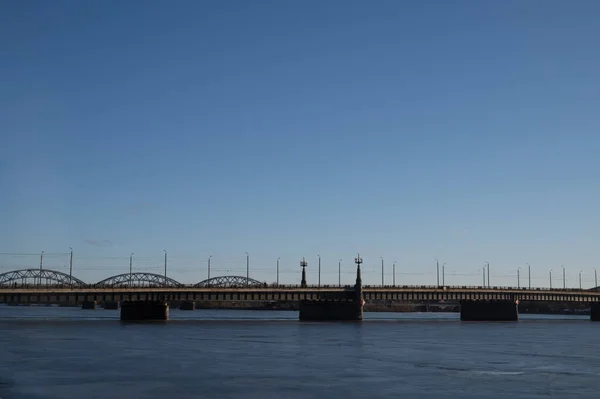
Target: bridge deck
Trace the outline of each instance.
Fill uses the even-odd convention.
[[[214,288],[188,286],[186,287],[140,287],[124,288],[120,287],[102,288],[88,287],[76,288],[38,287],[34,288],[4,287],[0,288],[0,303],[50,303],[77,302],[90,300],[109,301],[155,299],[205,301],[295,301],[305,299],[317,299],[325,294],[339,293],[347,289],[343,287],[264,287],[258,288],[246,287],[236,288],[232,287]],[[509,300],[532,301],[591,302],[600,302],[600,292],[587,290],[537,289],[523,289],[496,287],[367,287],[362,288],[365,301],[381,300],[386,301],[447,301],[470,300]]]

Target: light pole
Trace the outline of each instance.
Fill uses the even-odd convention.
[[[278,257],[277,260],[277,272],[276,285],[279,286],[279,267],[280,257]]]
[[[132,285],[132,261],[134,253],[132,253],[130,254],[129,263],[129,287],[133,286]]]
[[[563,273],[563,289],[566,289],[566,276],[565,269],[564,265],[561,265]]]
[[[248,252],[244,252],[246,253],[246,260],[247,276],[246,285],[248,288],[249,284],[249,256]]]
[[[164,252],[164,284],[166,287],[167,283],[167,250],[163,250]]]
[[[490,265],[489,261],[486,261],[487,269],[487,279],[488,289],[490,286]]]
[[[341,286],[341,263],[342,259],[340,259],[338,263],[338,284],[340,288]]]
[[[596,268],[594,268],[594,272],[595,284],[595,288],[599,287],[598,286],[597,279],[597,272]]]
[[[437,279],[437,285],[439,288],[439,261],[437,259],[433,259],[436,261]]]
[[[319,254],[317,254],[318,260],[318,286],[320,289],[321,283],[321,258]]]
[[[528,265],[528,281],[529,279],[528,284],[530,290],[531,288],[531,267],[529,263],[525,263]]]
[[[70,287],[72,290],[72,275],[73,257],[73,250],[70,246],[69,248],[70,250],[69,269],[69,281]]]
[[[382,281],[382,288],[384,285],[384,261],[383,257],[379,257],[381,258],[381,265],[382,277],[381,275]]]
[[[396,284],[395,282],[396,270],[396,261],[394,261],[393,264],[393,285],[395,288]]]
[[[210,280],[211,261],[212,255],[213,254],[209,254],[208,260],[208,264],[207,273],[208,274],[207,279]]]
[[[443,263],[442,266],[442,286],[445,286],[445,265],[448,263]]]
[[[42,251],[40,257],[40,269],[39,282],[40,287],[42,283],[42,275],[43,263],[43,259],[44,251]]]
[[[579,275],[579,288],[581,291],[582,287],[582,274],[583,270],[580,270]]]
[[[520,273],[521,267],[518,267],[517,272],[517,288],[520,289]]]
[[[549,277],[550,289],[552,289],[552,269],[550,269],[549,272]]]
[[[483,285],[484,289],[486,285],[485,272],[485,268],[486,270],[485,266],[483,266],[482,271],[483,283]]]

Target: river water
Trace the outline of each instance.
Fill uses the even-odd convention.
[[[0,399],[109,398],[304,398],[562,398],[600,398],[600,323],[588,322],[588,316],[521,316],[519,323],[460,323],[457,314],[428,314],[366,313],[363,323],[309,323],[297,321],[298,312],[205,310],[187,311],[171,310],[171,321],[157,324],[121,324],[118,311],[46,307],[0,307]]]

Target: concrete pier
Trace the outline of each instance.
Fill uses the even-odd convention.
[[[195,310],[196,306],[195,302],[193,301],[183,301],[180,305],[179,309],[182,310]]]
[[[97,307],[97,301],[83,301],[82,304],[81,308],[85,310],[95,310]]]
[[[309,300],[300,302],[299,317],[300,321],[353,321],[359,321],[363,319],[363,311],[361,303],[356,301],[321,300],[307,301]]]
[[[600,302],[590,303],[590,320],[595,322],[600,321]]]
[[[518,321],[518,304],[512,300],[497,300],[493,301],[475,300],[465,300],[460,302],[460,317],[461,321]]]
[[[106,301],[105,303],[104,301],[103,308],[106,310],[118,310],[120,307],[120,303],[117,301]]]
[[[120,319],[123,321],[165,321],[169,319],[169,306],[167,302],[163,301],[126,301],[122,303],[121,308]]]

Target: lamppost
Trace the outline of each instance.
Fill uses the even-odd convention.
[[[564,265],[561,265],[563,273],[563,289],[566,289],[566,276],[565,269]]]
[[[321,283],[321,258],[319,254],[317,254],[318,260],[318,286],[320,289]]]
[[[439,287],[440,280],[439,271],[439,261],[437,259],[433,259],[436,261],[437,279],[437,286]]]
[[[531,267],[529,263],[525,263],[528,265],[528,281],[529,279],[528,284],[530,290],[531,288]]]
[[[490,286],[490,265],[489,261],[486,261],[487,269],[487,279],[488,289]]]
[[[341,263],[342,259],[340,259],[338,263],[338,284],[340,288],[341,286]]]
[[[278,257],[277,260],[277,274],[276,283],[278,287],[279,285],[279,267],[280,257]]]
[[[246,253],[246,260],[247,276],[246,285],[248,288],[249,284],[249,256],[248,252],[244,252]]]
[[[43,259],[44,251],[42,251],[40,257],[40,269],[39,282],[40,287],[42,283],[42,275],[43,263]]]
[[[594,268],[594,272],[595,284],[595,288],[599,287],[598,286],[597,279],[597,272],[596,268]]]
[[[445,286],[445,265],[448,263],[443,263],[442,266],[442,286]]]
[[[381,276],[382,280],[382,288],[384,285],[384,261],[383,257],[379,257],[381,258],[381,264],[382,278]]]
[[[70,288],[72,289],[73,284],[72,283],[72,275],[73,257],[73,251],[72,247],[69,247],[70,251],[69,266],[69,278]]]
[[[521,267],[519,266],[517,270],[517,288],[520,289],[520,271]]]
[[[167,283],[167,251],[165,248],[164,253],[164,284],[166,287]]]
[[[396,270],[396,261],[394,261],[393,264],[393,285],[395,288],[396,284],[395,282]]]
[[[582,287],[582,274],[583,270],[580,270],[579,275],[579,288],[581,291]]]
[[[210,280],[211,263],[212,254],[209,254],[208,260],[208,264],[207,273],[208,274],[207,279]]]
[[[482,270],[483,284],[484,289],[486,287],[485,268],[486,270],[485,266],[483,266]]]
[[[134,253],[132,253],[130,254],[129,269],[130,267],[129,276],[129,285],[131,288],[132,284],[132,261]]]
[[[550,289],[552,289],[552,269],[550,269],[549,272],[549,277]]]

